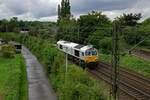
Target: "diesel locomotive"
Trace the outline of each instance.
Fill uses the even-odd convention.
[[[57,42],[57,45],[58,49],[65,53],[69,55],[69,58],[76,62],[80,62],[80,64],[94,67],[97,66],[98,60],[98,52],[96,48],[95,48],[91,45],[86,45],[86,46],[75,43],[62,40],[61,40]]]

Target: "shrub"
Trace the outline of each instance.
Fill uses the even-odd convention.
[[[15,54],[15,47],[11,45],[7,44],[5,45],[3,45],[1,49],[2,55],[3,57],[8,58],[14,58]]]
[[[150,46],[150,35],[149,38],[147,38],[142,44],[141,42],[141,46],[147,46],[149,50],[150,48],[149,44]]]
[[[110,53],[110,52],[112,48],[112,38],[110,37],[105,37],[99,41],[100,50],[104,53]]]

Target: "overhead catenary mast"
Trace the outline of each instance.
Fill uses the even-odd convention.
[[[117,95],[118,91],[118,82],[119,84],[118,80],[119,66],[119,58],[120,60],[119,55],[119,34],[120,30],[119,23],[118,22],[114,22],[114,27],[112,37],[112,94],[113,100],[117,100],[117,97],[118,93]]]

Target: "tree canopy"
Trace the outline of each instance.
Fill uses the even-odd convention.
[[[136,14],[130,13],[128,14],[124,14],[121,16],[116,18],[116,20],[120,21],[121,25],[124,26],[135,26],[139,23],[138,22],[142,17],[141,13]]]
[[[70,8],[71,10],[70,1],[68,0],[62,0],[61,3],[61,5],[58,5],[58,20],[60,20],[66,18],[70,19],[71,15],[71,13]]]

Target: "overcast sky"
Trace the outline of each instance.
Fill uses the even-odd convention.
[[[149,17],[150,17],[150,0],[71,0],[71,5],[72,15],[73,13],[74,17],[78,17],[80,15],[85,14],[93,10],[101,11],[105,14],[111,19],[113,19],[118,16],[122,15],[124,13],[142,13],[143,18],[141,19],[143,20]],[[19,19],[26,20],[31,20],[50,21],[56,21],[57,17],[57,5],[62,1],[60,0],[0,0],[0,19],[4,19],[4,18],[8,19],[14,16],[18,17]]]

